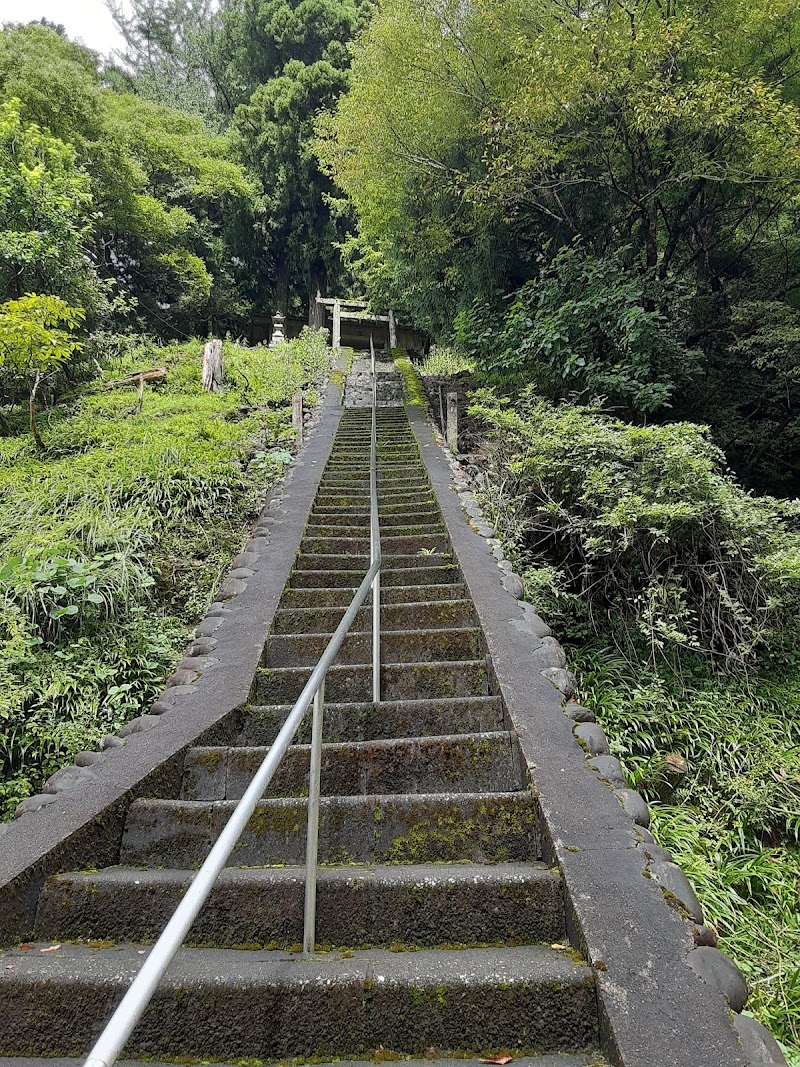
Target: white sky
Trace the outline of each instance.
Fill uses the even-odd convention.
[[[107,56],[122,44],[121,38],[107,10],[104,0],[0,0],[0,24],[7,22],[29,22],[44,18],[64,26],[70,39],[82,41],[85,45]]]

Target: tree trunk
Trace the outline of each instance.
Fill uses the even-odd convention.
[[[224,370],[222,356],[222,340],[213,340],[205,344],[202,371],[202,388],[206,391],[218,392],[222,387],[224,380]]]
[[[327,295],[326,273],[324,268],[320,263],[316,263],[311,267],[310,276],[309,312],[308,324],[312,329],[319,329],[324,326],[325,312],[325,307],[317,303],[317,295],[324,297]]]
[[[36,445],[40,450],[44,450],[44,443],[40,435],[36,419],[36,396],[41,380],[41,375],[37,372],[36,378],[30,394],[29,403],[29,419],[31,432],[34,438]]]

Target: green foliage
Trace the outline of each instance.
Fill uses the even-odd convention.
[[[0,305],[0,369],[25,378],[36,378],[64,364],[81,346],[69,335],[83,319],[82,309],[69,307],[60,297],[29,294],[17,300],[12,300]]]
[[[385,0],[354,52],[350,89],[321,128],[321,158],[356,207],[356,230],[344,247],[376,300],[408,309],[417,321],[497,374],[534,383],[545,396],[604,397],[627,414],[708,422],[747,485],[795,494],[800,483],[800,395],[795,323],[800,257],[798,231],[800,10],[788,0],[724,0],[564,5],[550,0],[490,0],[475,6],[452,0]]]
[[[310,332],[276,350],[225,345],[224,355],[228,385],[220,394],[201,391],[202,342],[158,348],[151,343],[112,342],[105,356],[95,341],[95,351],[108,378],[116,379],[144,366],[161,365],[168,371],[165,384],[146,387],[142,408],[138,411],[135,386],[103,388],[101,382],[84,389],[78,398],[49,412],[47,453],[37,452],[27,434],[12,432],[0,439],[0,716],[0,814],[11,814],[16,803],[66,760],[147,707],[163,685],[163,679],[180,654],[190,626],[204,611],[222,574],[240,547],[265,491],[288,460],[295,433],[290,427],[291,395],[303,389],[310,401],[326,365],[325,337]]]
[[[13,98],[0,104],[0,216],[3,220],[0,236],[0,295],[20,297],[26,292],[45,291],[82,303],[90,301],[94,276],[85,259],[84,246],[91,232],[93,205],[89,177],[78,164],[74,150],[36,125],[22,122],[20,100]]]
[[[733,957],[746,975],[751,993],[748,1008],[800,1057],[800,923],[797,894],[800,874],[800,666],[796,658],[777,655],[762,659],[746,677],[733,678],[709,673],[704,664],[688,664],[681,674],[631,661],[596,643],[571,653],[571,664],[579,675],[582,700],[593,708],[633,783],[650,801],[656,835],[687,873],[704,906],[707,920],[715,925],[724,939],[722,948]],[[688,761],[688,773],[677,780],[665,771],[664,756],[677,752]]]
[[[462,373],[473,374],[475,370],[475,366],[472,360],[451,347],[433,345],[429,354],[416,368],[422,377],[451,377]]]
[[[299,310],[308,303],[308,294],[338,283],[341,270],[336,244],[345,236],[331,198],[333,185],[320,171],[312,149],[318,112],[333,106],[347,84],[350,59],[348,43],[364,25],[372,5],[371,0],[305,0],[300,4],[286,0],[267,0],[256,5],[236,0],[226,6],[216,54],[224,61],[238,149],[258,181],[266,251],[267,282],[275,308]]]
[[[657,294],[661,305],[667,302],[662,286],[646,286],[642,278],[630,273],[621,256],[598,259],[583,255],[577,246],[561,248],[537,280],[528,283],[514,295],[501,334],[490,346],[482,339],[483,365],[496,375],[528,381],[546,398],[601,399],[632,414],[652,414],[670,406],[676,393],[689,382],[698,369],[700,352],[686,351],[667,316],[655,309]]]
[[[4,378],[23,382],[28,390],[30,427],[37,445],[41,448],[43,444],[36,422],[36,396],[42,379],[62,368],[82,346],[71,337],[69,330],[76,328],[84,317],[83,309],[70,307],[58,297],[29,294],[0,305],[0,382]]]
[[[644,639],[654,659],[695,649],[730,662],[745,661],[768,638],[774,642],[797,623],[799,605],[796,581],[800,538],[791,532],[797,517],[797,506],[749,496],[726,472],[722,455],[703,428],[689,424],[635,427],[584,408],[548,405],[528,390],[518,399],[515,409],[489,391],[477,393],[471,411],[488,427],[494,446],[494,463],[507,483],[511,499],[519,499],[517,539],[563,574],[566,592],[583,600],[596,630],[617,632],[619,639],[635,647]]]
[[[0,101],[16,100],[0,134],[0,199],[5,185],[19,219],[10,214],[9,234],[0,234],[0,257],[4,242],[29,258],[30,280],[11,263],[5,272],[0,258],[0,294],[16,296],[27,290],[53,292],[86,308],[93,321],[114,316],[118,324],[134,306],[150,328],[164,335],[242,329],[250,309],[244,259],[252,242],[252,190],[226,138],[210,134],[201,118],[158,103],[103,88],[95,55],[42,26],[30,25],[0,31]],[[98,285],[98,276],[127,296],[127,308],[111,300],[109,286]]]
[[[218,30],[219,16],[210,0],[113,0],[107,0],[107,5],[125,41],[121,66],[115,66],[105,73],[114,87],[133,92],[138,96],[201,117],[211,131],[216,132],[224,125],[225,95],[219,81],[213,55],[215,36]]]

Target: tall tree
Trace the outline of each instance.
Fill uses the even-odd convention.
[[[800,487],[800,317],[796,309],[800,287],[800,11],[792,0],[594,0],[589,4],[570,0],[386,0],[357,48],[348,91],[320,153],[355,206],[359,220],[355,243],[372,279],[404,289],[420,317],[440,334],[449,333],[446,313],[468,309],[476,296],[503,318],[503,296],[531,280],[526,307],[539,307],[536,286],[557,284],[544,268],[568,244],[581,247],[586,274],[561,295],[578,300],[604,273],[597,265],[613,256],[641,293],[643,311],[670,319],[671,335],[685,344],[692,385],[672,390],[673,414],[711,422],[737,468],[756,484],[785,490]],[[588,359],[599,382],[619,359],[614,345]],[[572,351],[569,370],[581,392],[590,385]],[[598,337],[626,336],[624,320],[599,330]],[[475,263],[495,286],[475,283]],[[471,325],[485,334],[486,317],[477,313]]]
[[[78,263],[85,272],[90,261],[96,275],[113,282],[138,305],[137,313],[151,329],[164,334],[203,332],[210,327],[238,332],[247,326],[250,308],[244,267],[252,241],[252,187],[235,161],[228,138],[211,135],[200,117],[131,95],[103,89],[95,55],[37,24],[0,31],[0,101],[17,97],[18,120],[57,137],[88,190],[88,203],[79,199],[64,176],[55,183],[52,197],[39,203],[41,241],[54,241],[64,228],[40,217],[49,204],[75,218],[80,248]],[[72,259],[62,254],[44,263],[62,286],[70,275]],[[19,185],[47,178],[47,166],[29,172],[10,167],[8,181]],[[37,154],[54,166],[59,157],[54,149],[38,147]],[[9,151],[21,151],[25,142],[10,134]],[[12,209],[0,231],[17,229]],[[87,301],[68,292],[63,295],[92,311]],[[13,198],[19,212],[26,200],[20,194]],[[61,287],[48,290],[61,295]],[[6,295],[19,295],[13,287]]]
[[[227,124],[231,106],[225,95],[224,79],[219,77],[215,65],[215,40],[221,20],[214,0],[107,0],[107,5],[125,41],[125,49],[118,54],[119,63],[107,76],[117,87],[126,88],[147,99],[199,115],[212,130],[218,131]]]
[[[266,250],[274,303],[279,310],[300,310],[310,295],[339,281],[341,266],[337,245],[345,236],[332,200],[336,189],[321,171],[313,149],[316,123],[321,112],[333,106],[349,82],[350,42],[365,27],[372,11],[372,0],[232,0],[223,10],[223,30],[217,45],[217,55],[225,57],[229,98],[236,106],[233,120],[241,153],[260,181]]]

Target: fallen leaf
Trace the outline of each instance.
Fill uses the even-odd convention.
[[[33,944],[22,944],[17,947],[21,951],[29,951],[33,948]]]
[[[145,954],[145,950],[137,950],[137,954],[143,955]]]
[[[58,950],[62,947],[61,944],[51,945],[51,946],[40,949],[40,952],[44,953],[51,952]]]
[[[497,1057],[492,1057],[481,1059],[480,1062],[486,1064],[499,1065],[499,1067],[503,1067],[512,1061],[512,1056],[499,1056]]]
[[[565,944],[559,943],[553,943],[550,947],[554,950],[566,950],[569,946]]]

